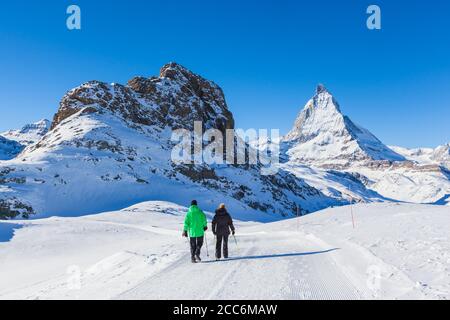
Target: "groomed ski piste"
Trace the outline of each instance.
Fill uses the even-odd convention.
[[[0,221],[0,299],[255,299],[450,299],[450,210],[448,206],[388,203],[366,204],[331,208],[298,218],[268,223],[237,221],[234,211],[237,243],[230,237],[230,259],[216,262],[213,256],[214,238],[211,232],[207,231],[208,257],[205,245],[202,251],[203,263],[191,264],[187,240],[181,237],[182,224],[187,208],[169,202],[145,202],[123,210],[73,218],[55,217],[25,221]]]

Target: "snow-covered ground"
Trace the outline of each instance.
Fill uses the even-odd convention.
[[[450,207],[409,204],[365,204],[328,209],[300,218],[271,223],[236,222],[238,247],[230,238],[231,260],[212,262],[213,235],[208,231],[209,259],[203,249],[204,264],[190,264],[187,240],[180,237],[185,208],[168,202],[145,202],[124,210],[74,218],[56,217],[26,221],[7,221],[0,224],[0,299],[208,299],[405,299],[450,299]]]

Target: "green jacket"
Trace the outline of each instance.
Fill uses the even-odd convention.
[[[185,218],[184,225],[184,231],[187,231],[190,237],[204,237],[204,229],[207,225],[207,221],[206,216],[196,205],[192,205],[189,209]]]

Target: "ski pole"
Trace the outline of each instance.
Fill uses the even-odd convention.
[[[232,235],[234,239],[236,246],[238,250],[239,251],[240,251],[239,248],[235,235]]]
[[[208,246],[207,237],[205,233],[205,240],[207,255],[207,257],[209,257],[209,253]]]

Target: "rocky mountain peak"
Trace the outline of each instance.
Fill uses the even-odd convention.
[[[296,140],[307,140],[318,135],[320,131],[327,130],[332,130],[344,126],[344,117],[341,112],[338,102],[334,98],[323,85],[319,84],[316,89],[316,93],[307,103],[298,116],[291,131],[287,135],[284,139],[289,141]]]
[[[322,84],[318,84],[316,88],[316,95],[323,93],[329,93],[326,87]]]
[[[198,77],[192,72],[188,69],[181,65],[175,62],[170,62],[161,67],[160,71],[159,78],[168,78],[172,80],[177,80],[179,81],[184,79],[188,79],[194,77]]]
[[[206,129],[215,128],[223,131],[234,127],[234,118],[228,109],[222,89],[218,85],[195,74],[179,64],[172,62],[162,66],[159,77],[136,77],[128,81],[128,86],[117,84],[111,85],[97,81],[91,81],[69,91],[63,98],[57,113],[52,124],[53,128],[70,116],[84,109],[88,112],[108,111],[126,120],[139,125],[157,126],[162,128],[168,126],[174,129],[182,128],[192,130],[194,121],[202,121]]]
[[[343,115],[338,102],[328,90],[322,85],[318,85],[316,89],[316,94],[310,99],[296,119],[293,129],[284,137],[283,141],[289,144],[289,149],[288,153],[290,158],[303,162],[309,162],[321,165],[336,165],[345,166],[351,163],[362,161],[378,160],[399,161],[405,160],[403,157],[392,151],[367,130],[355,124],[348,117]]]

